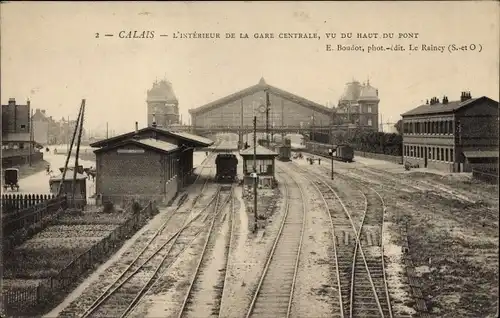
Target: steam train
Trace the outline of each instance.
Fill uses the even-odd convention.
[[[335,160],[347,162],[352,162],[354,158],[354,151],[352,147],[344,144],[340,145],[335,145],[327,144],[312,142],[306,142],[306,151],[312,154],[323,156],[330,157],[329,151],[333,148],[333,157]]]
[[[237,170],[238,160],[235,154],[229,153],[219,153],[216,158],[216,182],[234,182],[237,178]]]

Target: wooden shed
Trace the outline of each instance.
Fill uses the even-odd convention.
[[[262,146],[258,145],[255,150],[256,164],[256,172],[259,178],[259,185],[266,187],[270,187],[274,184],[275,178],[275,158],[279,155],[276,152]],[[253,168],[254,160],[254,147],[252,147],[239,151],[243,159],[243,168],[244,184],[247,185],[253,184],[253,179],[250,175],[254,172]]]
[[[87,178],[85,175],[77,173],[75,183],[75,199],[77,207],[84,207],[87,202],[87,197],[86,182]],[[66,174],[61,192],[61,194],[66,194],[68,199],[68,203],[70,206],[73,204],[72,195],[73,171],[68,170]],[[50,192],[55,195],[57,195],[58,189],[60,184],[62,180],[62,174],[55,176],[50,178],[49,182],[50,188]]]

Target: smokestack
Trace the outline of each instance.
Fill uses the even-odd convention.
[[[460,101],[463,102],[469,99],[471,99],[471,95],[470,91],[466,92],[467,91],[463,91],[462,93],[461,91],[461,96]]]
[[[135,125],[135,132],[137,135],[138,131],[138,123],[136,120]]]

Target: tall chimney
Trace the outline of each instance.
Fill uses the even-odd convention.
[[[135,125],[135,132],[137,135],[138,131],[138,123],[136,120]]]
[[[461,93],[461,97],[460,101],[463,102],[469,99],[471,99],[471,93],[466,91],[464,91]]]

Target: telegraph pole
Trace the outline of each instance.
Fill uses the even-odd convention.
[[[266,136],[267,146],[269,147],[270,142],[269,139],[269,112],[270,108],[269,101],[269,93],[266,89]]]
[[[331,157],[331,180],[334,180],[334,159],[333,154],[334,146],[333,129],[335,121],[335,114],[332,109],[332,121],[331,138],[331,147],[332,147],[330,155]]]
[[[258,215],[257,210],[257,184],[258,180],[257,176],[256,159],[256,136],[257,128],[256,130],[257,124],[257,118],[258,117],[254,116],[253,123],[253,131],[254,129],[253,138],[254,147],[253,156],[253,165],[254,179],[253,185],[254,207],[254,232],[258,231],[257,230],[257,219]]]

